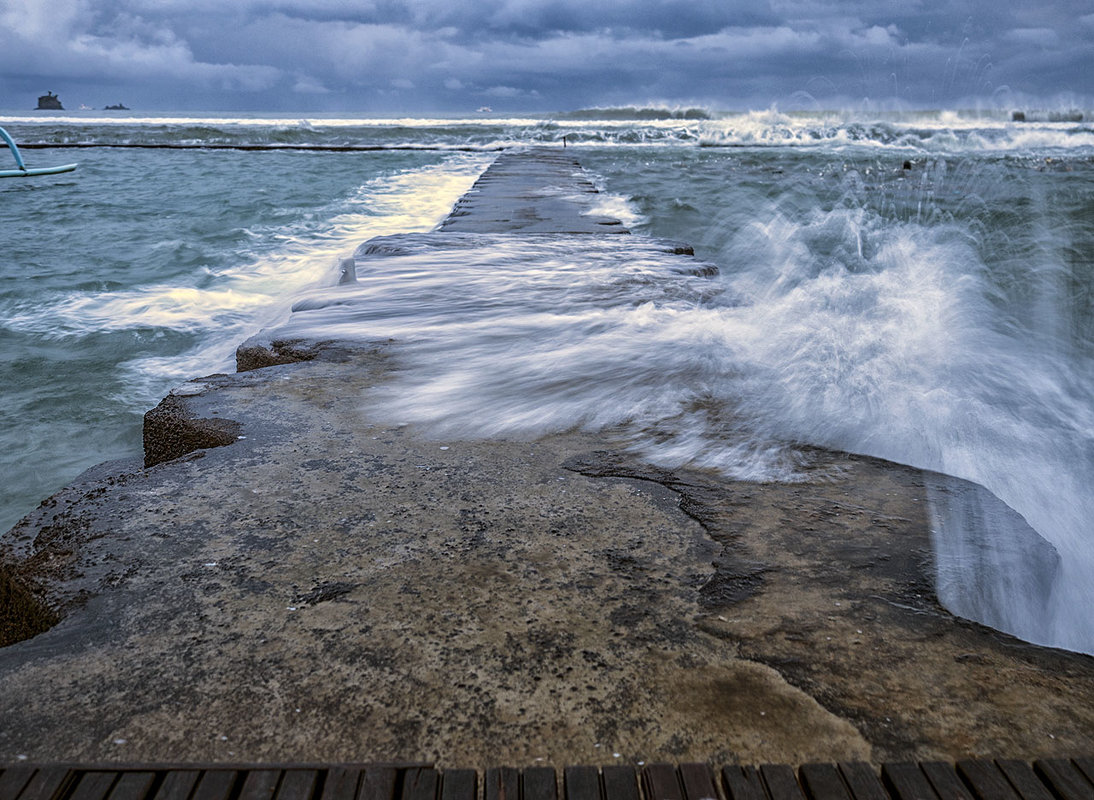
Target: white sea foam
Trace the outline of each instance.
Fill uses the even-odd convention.
[[[630,199],[622,195],[606,191],[600,191],[589,199],[588,210],[582,213],[592,215],[603,216],[619,220],[626,228],[634,228],[646,222],[645,218]]]
[[[1080,152],[1094,147],[1094,122],[1013,121],[996,117],[963,117],[951,112],[932,117],[920,115],[892,115],[872,120],[840,113],[815,115],[785,114],[771,110],[732,116],[703,123],[698,129],[699,143],[704,146],[824,148],[862,148],[907,150],[941,154],[979,153],[986,151],[1026,153],[1030,151],[1057,150]]]
[[[339,264],[364,238],[396,232],[430,230],[444,218],[457,198],[467,190],[489,160],[468,155],[453,157],[441,164],[369,180],[341,204],[343,211],[318,225],[291,225],[286,229],[250,235],[280,240],[278,248],[229,269],[215,268],[184,276],[186,282],[149,284],[111,291],[73,291],[49,302],[25,301],[10,310],[4,326],[10,330],[52,338],[79,337],[114,331],[199,333],[201,343],[188,353],[141,358],[124,365],[137,384],[160,385],[166,376],[184,377],[231,368],[235,346],[254,332],[287,319],[293,296],[307,288],[336,282]],[[132,402],[147,403],[146,393],[133,392]]]

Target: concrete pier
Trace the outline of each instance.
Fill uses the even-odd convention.
[[[145,421],[145,460],[102,465],[51,498],[2,538],[5,563],[62,617],[49,631],[0,651],[0,761],[340,762],[423,761],[445,766],[674,762],[783,763],[1079,756],[1094,752],[1094,658],[1027,645],[947,613],[934,598],[922,474],[907,467],[837,452],[816,452],[823,483],[752,484],[696,469],[664,470],[645,464],[609,435],[566,433],[532,441],[438,440],[411,426],[389,426],[368,418],[356,398],[389,378],[400,342],[307,338],[297,320],[241,345],[238,374],[199,377],[177,388]],[[440,252],[490,235],[574,235],[574,247],[624,227],[590,213],[595,188],[567,153],[534,151],[502,155],[431,240]],[[612,237],[659,253],[695,276],[714,272],[681,246],[633,235]],[[399,256],[398,236],[359,249],[357,268]]]

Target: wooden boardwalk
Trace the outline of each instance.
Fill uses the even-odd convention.
[[[42,766],[18,765],[0,769],[0,800],[1094,800],[1094,757],[1027,762],[1014,760],[904,763],[884,764],[879,771],[866,763],[788,765],[728,766],[716,770],[705,764],[586,767],[568,767],[558,772],[552,767],[469,769],[436,769],[428,766],[328,765],[58,765]]]

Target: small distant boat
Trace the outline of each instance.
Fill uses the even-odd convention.
[[[131,110],[122,103],[117,104],[104,106],[104,110],[110,110],[112,111],[117,110]]]
[[[488,106],[482,106],[477,109],[477,113],[492,113],[492,108]]]
[[[39,96],[38,101],[37,110],[64,110],[58,96],[53,94],[52,91],[47,91],[47,95]]]
[[[16,144],[7,131],[0,127],[0,137],[10,149],[15,159],[17,169],[0,169],[0,178],[15,177],[24,177],[57,174],[75,170],[79,166],[75,163],[53,167],[31,168],[26,167]]]

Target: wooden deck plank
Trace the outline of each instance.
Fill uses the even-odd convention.
[[[478,794],[478,777],[475,769],[448,769],[443,772],[441,778],[441,800],[477,800]]]
[[[1020,800],[1010,783],[993,762],[985,760],[961,760],[955,765],[956,771],[967,784],[972,787],[973,793],[981,800]],[[949,768],[949,765],[942,765],[935,767],[941,771]],[[948,800],[946,796],[939,792],[944,800]]]
[[[356,768],[340,767],[333,767],[327,771],[320,800],[356,800],[357,791],[361,780],[362,770]]]
[[[702,763],[686,763],[679,766],[679,776],[686,800],[719,800],[713,774],[709,765]]]
[[[857,800],[890,800],[878,775],[869,763],[857,762],[840,762],[838,766],[852,796]]]
[[[610,765],[602,768],[602,780],[604,800],[640,800],[637,772],[633,767],[626,765]]]
[[[366,769],[361,777],[361,782],[356,800],[394,800],[397,784],[398,770],[392,767],[376,767]]]
[[[552,767],[539,766],[526,768],[522,771],[521,780],[521,800],[558,800],[557,780],[555,771]]]
[[[311,800],[316,790],[319,778],[319,771],[311,769],[288,769],[284,773],[276,796],[278,800]]]
[[[282,774],[281,770],[275,769],[256,769],[245,772],[243,783],[238,800],[271,800],[275,797]]]
[[[814,763],[800,765],[798,772],[801,784],[810,800],[853,800],[836,766],[832,764]]]
[[[1083,758],[1078,758],[1072,759],[1078,768],[1093,785],[1094,783],[1094,757],[1087,757]]]
[[[155,772],[149,771],[127,771],[122,773],[109,794],[109,800],[146,800],[149,796],[156,781],[157,777]]]
[[[508,767],[495,767],[487,770],[484,777],[484,790],[485,800],[519,800],[520,778],[518,769]]]
[[[19,800],[54,800],[62,795],[76,779],[76,773],[68,767],[60,766],[54,766],[37,769],[23,788],[19,796]]]
[[[894,800],[937,800],[937,796],[926,775],[922,772],[917,764],[909,762],[888,763],[882,766],[882,782]]]
[[[167,772],[155,795],[154,800],[188,800],[197,784],[200,774],[199,770],[172,770]]]
[[[656,763],[645,766],[641,772],[641,778],[643,793],[645,800],[684,800],[683,791],[675,768],[671,764],[663,763]]]
[[[973,800],[973,791],[964,783],[953,765],[945,762],[931,761],[920,763],[920,768],[927,777],[937,795],[944,800]]]
[[[16,800],[34,774],[36,768],[24,766],[16,766],[5,769],[0,776],[0,800]]]
[[[721,773],[727,800],[766,800],[761,777],[756,769],[751,766],[744,767],[733,765],[724,767]]]
[[[1034,762],[1034,769],[1037,774],[1061,800],[1094,800],[1094,787],[1076,766],[1066,759],[1045,759]]]
[[[113,771],[90,771],[84,773],[79,779],[68,800],[105,800],[108,794],[118,777],[118,773]]]
[[[565,767],[560,787],[556,771],[552,767],[498,768],[487,770],[481,799],[475,769],[438,770],[425,767],[379,767],[303,765],[212,765],[204,769],[184,765],[64,766],[43,767],[21,766],[0,767],[0,800],[559,800],[560,788],[563,800],[719,800],[718,775],[703,763],[656,763],[639,770],[627,765]],[[1094,800],[1094,758],[1054,758],[1030,763],[1012,759],[884,764],[880,777],[868,763],[803,764],[796,771],[791,766],[767,764],[757,768],[729,765],[719,772],[727,800]]]
[[[192,795],[193,800],[229,800],[238,776],[237,770],[227,769],[211,769],[203,772],[198,780]]]
[[[1024,761],[1006,759],[1008,760],[997,760],[996,764],[1023,800],[1055,800],[1051,792],[1037,776],[1030,765]]]
[[[439,774],[434,768],[413,767],[405,770],[401,786],[400,800],[436,800],[439,792]]]
[[[566,800],[601,800],[600,772],[598,768],[591,766],[571,766],[564,769],[564,795]]]
[[[766,787],[771,800],[804,800],[804,795],[791,766],[783,764],[762,764],[759,769],[763,782]]]

